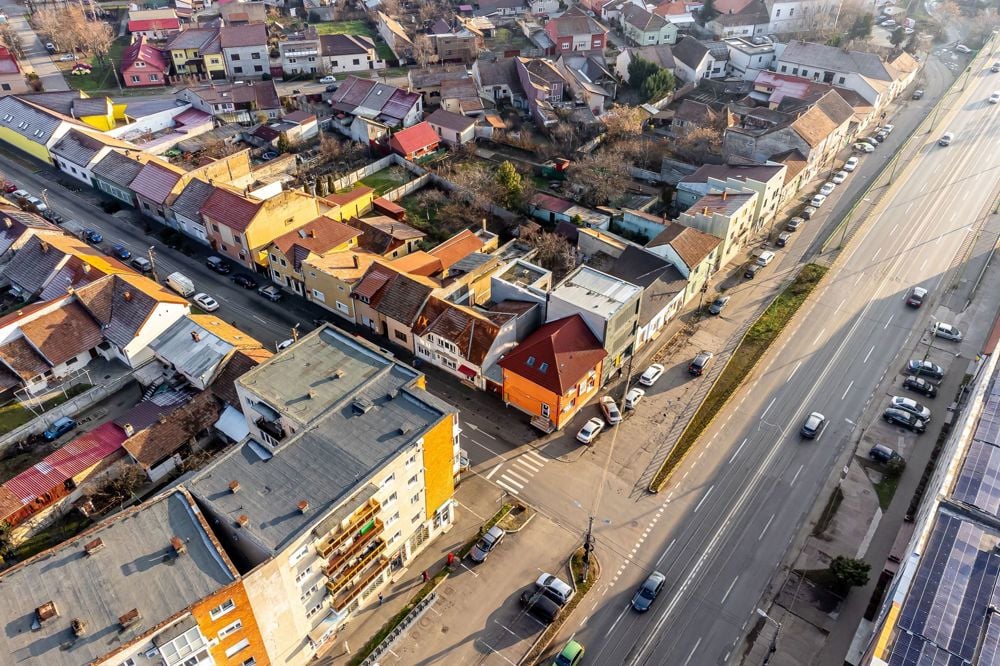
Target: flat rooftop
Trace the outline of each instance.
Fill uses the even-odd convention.
[[[583,265],[569,275],[551,291],[553,296],[557,296],[605,319],[612,317],[624,304],[629,302],[643,291],[640,287],[587,266]]]

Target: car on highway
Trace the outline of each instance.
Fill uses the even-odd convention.
[[[991,72],[996,73],[1000,72],[1000,62],[995,62],[991,67]]]
[[[925,431],[925,424],[923,420],[908,412],[890,407],[883,412],[883,418],[887,423],[905,428],[913,432],[922,433]]]
[[[957,52],[965,54],[968,54],[972,52],[972,49],[963,44],[959,44],[953,49]]]
[[[95,245],[100,243],[104,240],[102,234],[98,231],[87,228],[83,232],[83,239],[87,242]]]
[[[1000,91],[994,91],[988,99],[989,104],[997,104],[1000,100]]]
[[[931,413],[929,409],[920,403],[910,398],[903,396],[890,396],[890,407],[910,413],[926,422],[931,421]]]
[[[262,296],[273,302],[277,302],[281,300],[283,295],[280,289],[274,285],[264,285],[258,289],[258,293]]]
[[[865,153],[870,153],[874,152],[875,148],[871,144],[863,142],[857,142],[852,146],[855,151]]]
[[[826,418],[822,413],[816,412],[812,412],[807,417],[800,429],[801,436],[807,439],[815,439],[822,431],[827,423]]]
[[[469,553],[470,559],[475,562],[480,563],[484,562],[492,551],[495,550],[502,541],[505,535],[505,531],[500,527],[495,525],[479,538]]]
[[[547,597],[543,592],[539,591],[526,590],[521,593],[519,598],[521,605],[533,616],[546,624],[550,624],[558,618],[562,608],[559,604]]]
[[[827,195],[821,194],[817,194],[812,197],[809,204],[810,206],[818,209],[824,204],[827,198]]]
[[[935,398],[937,393],[937,387],[923,379],[916,376],[910,375],[905,378],[902,383],[903,388],[910,390],[930,398]]]
[[[688,373],[694,376],[701,376],[710,366],[714,358],[714,354],[709,351],[701,351],[689,364],[688,369]]]
[[[628,410],[635,409],[644,396],[646,391],[637,387],[634,387],[627,392],[624,401],[624,408]]]
[[[933,330],[934,336],[948,341],[957,342],[961,342],[963,338],[962,332],[953,325],[946,323],[939,323],[934,326]]]
[[[944,147],[949,145],[954,139],[954,133],[949,131],[943,134],[938,140],[938,145]]]
[[[124,261],[130,259],[132,255],[131,251],[122,245],[117,243],[112,249],[113,255],[119,259]]]
[[[655,362],[643,372],[639,379],[639,383],[645,386],[653,386],[662,375],[664,371],[664,366]]]
[[[258,285],[255,279],[245,274],[236,274],[231,279],[235,284],[245,289],[256,289]]]
[[[939,380],[943,378],[944,374],[944,370],[939,366],[929,361],[918,359],[910,359],[907,364],[906,369],[909,374],[920,376],[924,376]]]
[[[541,591],[551,599],[563,606],[572,598],[574,591],[572,587],[564,581],[552,574],[542,572],[535,582],[535,586],[536,590]]]
[[[605,423],[602,419],[595,417],[588,420],[578,432],[576,438],[579,442],[590,445],[595,440],[599,433],[603,430]]]
[[[210,269],[217,273],[225,275],[231,273],[231,265],[225,260],[220,257],[212,255],[206,259],[206,266]]]
[[[200,292],[195,295],[192,299],[200,308],[207,312],[213,312],[219,309],[219,303],[213,298],[206,293]]]
[[[916,89],[912,94],[910,99],[917,100],[921,99],[924,95],[924,90],[920,89]]]
[[[711,303],[708,309],[709,314],[719,315],[726,307],[732,296],[719,296]]]
[[[847,160],[843,166],[843,171],[850,173],[854,171],[860,163],[860,159],[856,156],[852,156]]]
[[[43,432],[43,439],[49,442],[54,441],[64,434],[76,427],[77,423],[75,420],[69,417],[61,417],[52,423],[50,427]]]
[[[802,217],[792,217],[786,224],[786,231],[793,232],[797,231],[805,222],[805,219]]]
[[[833,175],[830,182],[834,184],[841,184],[845,182],[849,175],[850,174],[846,171],[841,170]]]
[[[607,423],[613,425],[622,422],[622,415],[617,405],[612,397],[608,396],[604,396],[600,398],[599,405]]]
[[[807,206],[801,211],[800,216],[802,219],[807,220],[811,219],[817,212],[817,208],[811,206]]]
[[[928,293],[927,289],[920,287],[912,287],[905,304],[911,307],[917,308],[921,307]]]
[[[327,75],[319,79],[319,83],[324,84],[330,84],[336,82],[336,77],[331,75]]]
[[[579,666],[582,662],[585,651],[584,647],[578,642],[574,640],[570,640],[560,652],[552,663],[552,666]]]
[[[632,608],[638,612],[646,612],[651,606],[663,588],[666,576],[658,571],[653,571],[640,586],[633,597],[631,604]]]
[[[820,195],[826,197],[832,194],[836,187],[836,184],[832,182],[826,182],[820,189]]]

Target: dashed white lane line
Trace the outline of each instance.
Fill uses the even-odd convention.
[[[889,236],[892,237],[897,229],[898,228],[898,224],[899,223],[895,224],[890,232]]]
[[[853,383],[853,379],[849,384],[848,386],[845,390],[842,396],[842,400],[843,400],[847,397],[846,396],[852,387],[854,382]]]
[[[925,258],[921,265],[920,269],[919,269],[921,273],[923,273],[925,269],[929,259]]]
[[[871,349],[869,351],[866,355],[864,359],[863,363],[867,363],[869,359],[875,348],[875,345],[872,345]]]
[[[687,666],[690,662],[701,643],[702,639],[700,636],[699,638],[689,654],[686,660],[684,661],[683,666]]]
[[[675,537],[670,543],[661,555],[657,561],[655,566],[659,566],[662,561],[671,549],[676,541]]]
[[[802,464],[793,477],[793,478],[790,484],[794,486],[797,479],[804,468],[804,464]]]
[[[605,635],[605,637],[609,636],[613,632],[617,625],[621,620],[626,612],[628,612],[630,606],[626,604],[626,606]]]
[[[713,484],[706,492],[698,503],[694,510],[694,513],[698,512],[698,511],[704,502],[708,497],[711,493],[714,488]]]
[[[775,518],[775,514],[772,514],[768,520],[766,524],[762,530],[758,538],[758,541],[761,541],[764,535],[767,531],[770,525]]]
[[[816,337],[816,341],[819,342],[822,340],[826,331],[826,330],[825,326]]]
[[[894,316],[894,314],[892,315],[890,315],[889,319],[888,319],[883,327],[884,330],[887,329],[891,322]]]
[[[760,419],[763,420],[770,409],[774,404],[776,400],[776,397],[774,397],[761,415]]]
[[[735,585],[739,578],[739,575],[737,575],[732,582],[723,596],[720,602],[724,604],[729,595],[732,591]]]
[[[846,302],[846,298],[841,301],[841,302],[837,307],[834,312],[839,312],[840,310]]]
[[[747,442],[749,438],[745,438],[733,454],[729,460],[727,464],[732,463],[738,455]]]
[[[855,285],[859,284],[862,279],[863,279],[864,275],[864,274],[862,271],[858,276],[855,282]]]
[[[874,263],[877,261],[878,257],[881,252],[882,248],[880,247],[879,247],[874,254],[872,259],[872,263]]]
[[[802,361],[798,361],[800,362],[796,365],[788,379],[789,383],[795,374],[802,364]]]
[[[485,477],[487,480],[491,480],[497,471],[502,467],[502,463],[498,463]]]

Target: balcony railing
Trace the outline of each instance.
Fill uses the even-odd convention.
[[[361,592],[365,589],[389,567],[389,560],[382,558],[367,572],[363,576],[355,585],[336,596],[333,605],[334,609],[338,612],[342,611],[359,596]]]
[[[357,531],[377,514],[382,508],[376,499],[370,499],[366,505],[361,507],[350,519],[349,524],[341,530],[328,536],[316,546],[320,557],[327,558],[348,539],[356,535]]]
[[[380,558],[381,554],[386,550],[386,542],[379,540],[370,550],[355,563],[338,574],[335,579],[331,580],[327,583],[327,588],[330,594],[335,594],[343,588],[351,583],[352,579],[365,569],[366,566]]]
[[[325,569],[325,574],[329,576],[333,575],[341,567],[353,557],[363,551],[366,544],[383,532],[383,522],[375,518],[374,526],[358,538],[341,552],[331,557]]]

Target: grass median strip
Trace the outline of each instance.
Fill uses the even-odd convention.
[[[814,264],[807,264],[789,286],[776,297],[762,315],[749,329],[729,360],[726,366],[685,428],[677,442],[650,484],[650,491],[659,492],[664,487],[674,470],[704,431],[721,411],[727,402],[808,297],[825,274],[828,268]]]

